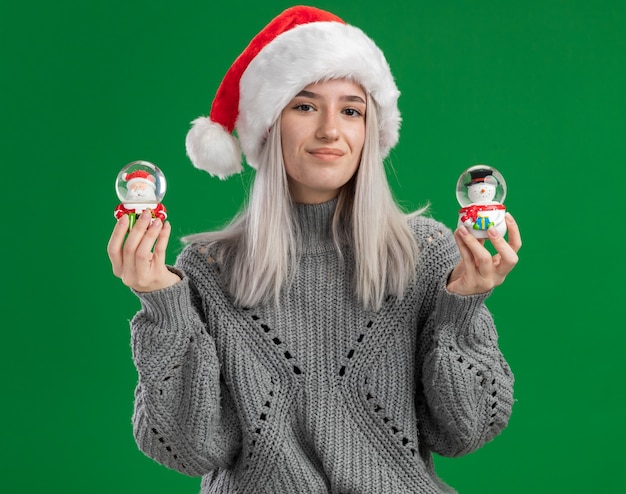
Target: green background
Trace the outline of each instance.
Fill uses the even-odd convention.
[[[488,301],[499,329],[502,348],[516,375],[516,403],[509,427],[495,441],[465,458],[436,460],[440,475],[462,493],[626,492],[622,398],[624,390],[624,210],[623,206],[626,88],[626,4],[623,0],[431,1],[317,1],[369,34],[386,54],[402,92],[400,107],[404,118],[400,143],[391,154],[389,177],[399,202],[409,210],[430,202],[432,215],[453,227],[456,220],[455,182],[462,169],[481,162],[497,167],[510,185],[506,204],[521,225],[524,241],[518,267]],[[185,156],[184,139],[190,120],[207,112],[221,77],[252,36],[290,3],[280,1],[240,2],[137,0],[3,2],[0,7],[0,162],[2,173],[1,405],[0,490],[7,493],[198,493],[199,481],[165,469],[138,452],[133,440],[130,420],[136,374],[131,361],[128,322],[140,304],[112,273],[105,251],[117,202],[113,181],[123,165],[138,158],[153,161],[165,171],[169,187],[165,200],[175,237],[220,226],[240,208],[251,171],[223,183],[193,168]],[[171,263],[181,247],[174,239],[168,248]]]

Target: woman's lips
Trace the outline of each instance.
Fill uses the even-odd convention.
[[[317,158],[322,160],[329,161],[335,160],[341,157],[345,154],[342,150],[334,148],[319,148],[308,151],[310,152],[308,153]]]

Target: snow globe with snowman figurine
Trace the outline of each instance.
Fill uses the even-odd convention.
[[[456,196],[461,208],[459,212],[458,226],[464,225],[476,238],[482,239],[488,237],[487,230],[491,227],[495,227],[502,236],[507,232],[505,218],[506,210],[503,203],[507,192],[506,183],[500,172],[493,167],[481,164],[470,167],[461,174],[456,184]]]

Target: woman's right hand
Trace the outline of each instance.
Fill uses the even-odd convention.
[[[150,292],[172,286],[181,280],[179,276],[169,270],[165,264],[166,250],[171,230],[169,222],[164,223],[159,219],[152,220],[151,210],[145,210],[127,235],[129,220],[128,215],[121,216],[114,229],[108,244],[107,251],[115,276],[119,277],[125,285],[139,292]]]

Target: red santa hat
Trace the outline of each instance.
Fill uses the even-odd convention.
[[[144,170],[137,170],[130,173],[124,174],[122,178],[127,182],[127,186],[128,188],[132,187],[132,184],[140,182],[149,185],[152,189],[156,189],[155,178],[148,172]]]
[[[378,105],[378,125],[381,152],[384,158],[397,142],[401,119],[397,104],[399,93],[384,55],[374,42],[358,28],[348,25],[332,13],[311,7],[297,6],[286,10],[271,21],[261,32],[256,35],[226,73],[213,101],[209,117],[201,117],[194,120],[186,138],[187,154],[195,166],[223,179],[242,170],[241,151],[245,154],[247,163],[254,168],[258,167],[261,152],[269,131],[286,105],[308,84],[329,79],[347,78],[359,83]],[[238,140],[231,134],[237,132]]]

